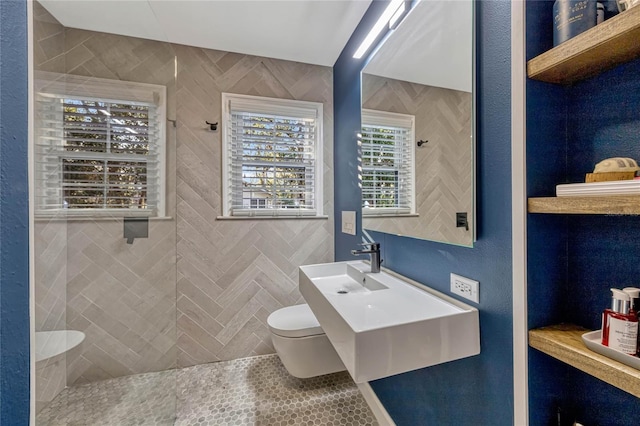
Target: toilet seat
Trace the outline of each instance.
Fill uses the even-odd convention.
[[[272,333],[279,336],[292,338],[301,337],[305,337],[324,334],[324,332],[308,304],[301,304],[280,309],[270,314],[267,319],[267,323]]]

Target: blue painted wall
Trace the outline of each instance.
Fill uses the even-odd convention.
[[[584,176],[602,159],[614,156],[628,156],[640,161],[640,59],[583,82],[567,87],[531,81],[527,82],[527,155],[529,196],[552,196],[558,183],[584,181]],[[529,275],[528,280],[529,324],[531,328],[563,322],[573,323],[591,329],[600,329],[601,311],[610,304],[610,287],[640,286],[640,263],[636,254],[640,248],[640,217],[586,216],[580,215],[562,216],[530,214],[528,226]],[[626,425],[636,423],[640,416],[640,405],[637,398],[536,351],[530,349],[530,425],[547,425],[554,421],[559,407],[567,425],[576,420],[586,424]],[[531,58],[552,47],[551,29],[553,1],[527,1],[527,57]]]
[[[334,185],[335,236],[334,245],[336,260],[343,260],[352,258],[350,250],[355,249],[362,240],[359,226],[362,222],[361,207],[361,191],[358,186],[357,171],[358,160],[357,135],[361,126],[360,116],[361,100],[361,84],[360,73],[368,61],[369,57],[365,55],[362,59],[354,59],[353,54],[386,7],[389,1],[376,1],[372,2],[335,64],[334,69]],[[342,233],[341,228],[342,220],[341,211],[355,211],[358,234],[354,236]],[[384,38],[385,34],[381,34],[380,38]]]
[[[27,126],[27,102],[28,96],[27,77],[27,6],[24,0],[0,1],[0,425],[27,425],[29,418],[29,317],[28,229]]]
[[[477,356],[372,382],[372,387],[397,425],[513,425],[512,301],[510,147],[510,4],[506,1],[479,1],[476,10],[478,111],[477,148],[478,187],[477,202],[478,239],[474,249],[376,233],[375,238],[381,241],[385,266],[443,292],[449,293],[449,274],[453,272],[479,280],[481,291],[479,308],[482,352]],[[350,89],[337,89],[334,93],[336,117],[351,126],[335,130],[346,134],[358,132],[360,116],[360,80],[353,69],[358,66],[341,57],[334,67],[334,80],[341,83],[343,73],[349,76]],[[359,209],[359,192],[353,188],[353,165],[343,161],[335,163],[336,219],[338,224],[342,200],[351,200],[348,206]],[[343,155],[355,158],[353,143],[336,132],[335,147],[336,158]],[[350,257],[345,252],[349,247],[338,247],[346,241],[336,228],[336,258],[341,261]],[[354,49],[356,41],[352,38],[344,50]],[[353,90],[358,90],[358,104],[354,102]]]

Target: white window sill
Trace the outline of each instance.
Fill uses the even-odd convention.
[[[122,221],[124,217],[148,218],[151,222],[158,221],[169,221],[175,219],[170,216],[155,217],[141,216],[128,216],[130,215],[112,216],[74,216],[52,215],[37,215],[33,218],[35,222],[80,222],[84,221],[88,222],[113,221]]]
[[[217,216],[215,220],[293,220],[310,220],[323,219],[325,220],[329,218],[327,215],[311,216],[298,215],[294,216],[285,216],[281,215],[277,216],[269,216],[263,215],[265,216]]]
[[[399,218],[405,218],[418,217],[421,215],[417,214],[396,214],[392,213],[376,214],[367,214],[363,213],[363,218],[373,219],[376,218],[386,218],[390,217]]]

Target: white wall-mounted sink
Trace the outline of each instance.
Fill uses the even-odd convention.
[[[299,286],[301,292],[356,383],[361,383],[478,354],[480,353],[479,318],[477,309],[420,284],[390,272],[369,273],[370,265],[362,261],[351,261],[302,266],[299,270]]]

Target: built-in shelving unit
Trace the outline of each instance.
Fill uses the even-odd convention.
[[[528,211],[531,213],[576,214],[613,215],[640,215],[640,195],[634,195],[632,196],[599,196],[577,197],[536,197],[528,199]]]
[[[640,57],[640,7],[635,7],[615,16],[542,54],[528,61],[527,68],[527,73],[530,78],[551,83],[570,84],[595,75],[621,64]]]
[[[640,60],[640,5],[619,14],[528,61],[527,74],[530,79],[556,84],[570,85],[595,76],[623,64]],[[582,335],[591,331],[575,325],[563,324],[529,330],[529,346],[561,362],[571,366],[635,397],[640,399],[640,370],[592,351],[583,342]],[[580,90],[581,86],[558,92],[548,85],[532,84],[527,86],[527,93],[538,107],[547,106],[562,115],[562,108],[570,102],[560,95],[566,92],[584,111],[584,119],[595,118],[598,123],[602,122],[597,111],[616,107],[615,95],[620,94],[627,112],[634,105],[635,97],[630,104],[627,87],[599,85],[600,77],[584,84],[595,89],[595,95]],[[640,195],[616,195],[610,196],[532,197],[528,199],[528,213],[633,216],[640,216]],[[580,278],[587,273],[579,269],[596,255],[588,252],[588,247],[565,248],[562,240],[551,238],[550,255],[566,252],[566,256],[550,260],[548,268],[551,273],[564,270],[572,271],[578,279],[564,283],[569,286],[581,285]],[[578,118],[568,113],[547,125],[538,118],[539,111],[528,109],[526,118],[535,117],[534,122],[542,128],[533,130],[527,145],[529,155],[537,160],[547,152],[541,146],[556,141],[535,138],[548,136],[550,130],[557,132],[574,124]],[[540,243],[549,237],[546,232],[557,227],[557,221],[532,220],[530,262],[543,262],[548,256]],[[548,359],[532,356],[529,362],[530,374],[544,378],[550,388],[559,392],[571,392],[560,377],[552,377],[556,370],[548,366]],[[591,230],[564,226],[579,243],[591,237],[604,237],[602,249],[609,256],[619,230],[614,229],[609,240],[605,230]],[[538,297],[529,299],[528,306],[534,312],[541,299],[548,296],[547,287],[558,285],[552,278],[533,275],[529,278],[531,284],[535,282],[534,294]],[[629,133],[622,139],[610,141],[610,145],[594,147],[598,155],[617,155],[619,147],[628,148]],[[542,5],[532,0],[527,12],[534,18],[531,22],[549,20],[550,3]],[[543,47],[549,38],[537,33],[544,29],[528,30],[527,43],[536,48]],[[533,406],[549,404],[544,389],[535,384],[530,396]],[[566,319],[579,319],[583,309],[593,310],[594,301],[589,301],[589,306],[575,312],[566,312]],[[579,134],[568,141],[565,148],[569,150],[589,136]],[[600,424],[611,415],[611,407],[604,407],[598,412]],[[532,181],[546,180],[545,168],[533,172]],[[591,403],[591,398],[576,396],[580,406],[584,407]],[[640,78],[632,74],[628,79],[631,87],[638,87]],[[599,280],[583,284],[590,290],[600,287]],[[617,405],[625,419],[631,418],[630,410]],[[556,316],[537,311],[539,321]],[[563,171],[560,164],[548,166],[560,175]],[[610,78],[616,82],[623,80],[618,73],[612,72]],[[565,173],[574,172],[568,157]],[[635,218],[619,218],[620,223],[635,222]],[[606,395],[609,390],[604,385],[597,388]],[[632,260],[625,257],[620,263],[630,265]],[[591,221],[585,218],[580,224],[587,226]],[[611,99],[601,95],[611,92]],[[542,105],[536,104],[535,100],[543,100]],[[598,269],[596,275],[605,274]],[[552,412],[555,407],[548,407]]]
[[[571,324],[562,324],[529,331],[529,345],[534,348],[622,390],[640,398],[640,371],[590,350],[585,346],[580,337],[589,330]]]

